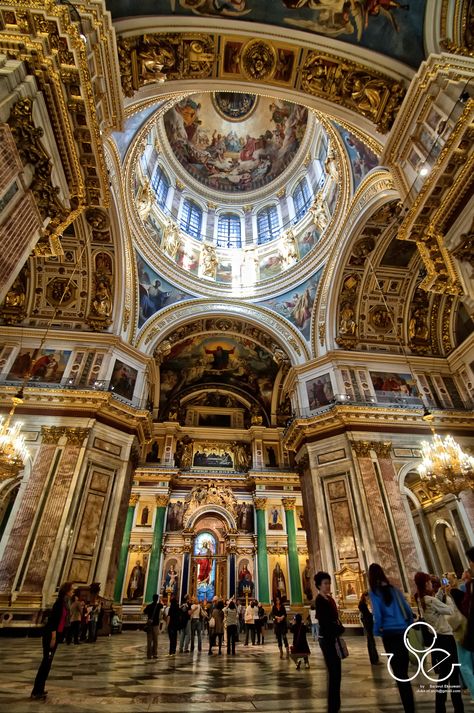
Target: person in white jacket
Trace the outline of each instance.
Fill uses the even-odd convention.
[[[256,645],[255,644],[255,621],[256,613],[258,616],[258,608],[253,600],[252,600],[248,606],[246,607],[244,620],[245,620],[246,631],[245,646],[248,646],[249,634],[250,634],[252,646]]]
[[[417,589],[415,596],[422,612],[425,621],[433,627],[437,635],[434,649],[442,649],[450,655],[432,653],[432,665],[434,672],[437,672],[440,682],[437,686],[435,701],[435,713],[446,713],[447,686],[450,688],[454,713],[464,713],[464,706],[462,697],[459,673],[458,658],[456,643],[451,626],[447,618],[455,612],[455,605],[452,599],[447,593],[446,587],[440,588],[434,597],[431,575],[419,571],[415,576],[415,582]]]

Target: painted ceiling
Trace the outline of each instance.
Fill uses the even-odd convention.
[[[308,114],[307,109],[299,105],[246,93],[216,92],[212,94],[199,94],[186,97],[166,112],[163,119],[168,141],[175,156],[188,173],[206,187],[225,192],[236,193],[255,190],[267,185],[281,174],[295,158],[306,130]]]
[[[107,0],[106,4],[114,19],[137,16],[167,16],[171,26],[176,16],[208,16],[262,23],[300,30],[367,48],[401,61],[413,67],[418,67],[425,56],[423,42],[424,0],[411,0],[407,3],[390,0],[287,0],[193,0],[143,0],[139,3],[134,3],[130,0]]]

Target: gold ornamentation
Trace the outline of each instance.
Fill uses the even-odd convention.
[[[52,426],[42,426],[41,432],[42,436],[42,443],[46,445],[53,444],[58,444],[61,439],[66,438],[67,445],[82,446],[84,439],[88,437],[90,432],[90,428]]]
[[[167,506],[169,501],[169,495],[160,494],[156,496],[156,506],[159,508],[163,508]]]
[[[23,320],[26,314],[26,301],[27,279],[28,273],[26,265],[22,269],[14,281],[7,293],[2,307],[0,311],[0,316],[6,325],[11,325],[18,324]]]
[[[95,331],[102,331],[108,328],[112,322],[111,318],[113,306],[112,297],[111,280],[110,276],[101,271],[94,274],[95,292],[87,322]]]
[[[46,445],[54,444],[58,444],[59,440],[64,436],[64,428],[56,426],[41,426],[42,443]]]
[[[282,502],[284,510],[287,511],[291,511],[296,509],[296,498],[282,498]]]
[[[277,53],[275,48],[269,43],[259,39],[254,39],[247,43],[242,49],[240,57],[240,65],[242,73],[248,80],[258,81],[267,80],[273,77],[277,64]]]
[[[218,505],[226,510],[234,517],[236,513],[236,498],[230,487],[214,482],[208,482],[208,483],[194,487],[191,492],[186,497],[184,503],[184,516],[188,519],[200,507],[213,504]]]
[[[370,452],[372,447],[372,443],[368,441],[350,441],[351,445],[353,449],[358,457],[363,457],[365,458],[370,457]]]
[[[129,506],[134,507],[138,504],[140,495],[136,493],[132,493],[130,496],[129,501]]]
[[[466,262],[474,267],[474,234],[472,226],[471,228],[471,232],[464,234],[460,236],[461,240],[457,247],[453,250],[452,255],[457,259],[462,262]]]
[[[254,497],[254,504],[256,509],[259,510],[266,510],[267,500],[266,498],[258,497]]]
[[[299,460],[296,465],[296,467],[297,471],[300,476],[303,476],[310,466],[310,461],[309,456],[305,453]]]
[[[392,441],[380,442],[376,441],[371,443],[371,447],[380,458],[384,458],[386,459],[390,457],[392,446]]]

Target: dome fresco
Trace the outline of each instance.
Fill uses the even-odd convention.
[[[231,92],[188,96],[166,112],[163,118],[166,134],[173,153],[185,170],[204,186],[221,192],[238,193],[250,191],[266,186],[288,167],[298,152],[307,127],[308,112],[306,107],[275,99]]]

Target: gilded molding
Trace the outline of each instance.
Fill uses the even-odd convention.
[[[350,441],[352,447],[358,457],[370,457],[372,451],[382,458],[388,458],[391,452],[392,445],[392,441],[379,442],[381,441]]]
[[[282,498],[282,503],[285,511],[294,511],[296,508],[296,498]]]
[[[58,444],[60,439],[65,435],[64,432],[65,429],[63,427],[53,426],[42,426],[41,429],[42,440],[42,444],[47,445],[53,444],[56,445]]]
[[[64,434],[66,437],[68,445],[82,446],[84,439],[88,438],[91,428],[67,427],[64,430]]]
[[[129,506],[134,507],[138,504],[140,496],[136,493],[132,493],[130,496],[129,501]]]
[[[256,509],[259,510],[266,510],[267,500],[266,498],[258,497],[254,497],[254,504]]]
[[[158,494],[160,495],[156,495],[155,499],[157,508],[163,508],[167,506],[169,501],[169,496],[164,494]]]
[[[370,453],[372,445],[370,441],[350,441],[351,446],[355,452],[358,457],[365,458],[370,457]]]
[[[389,458],[391,453],[392,447],[392,441],[381,442],[377,441],[371,441],[371,447],[380,458]]]
[[[53,426],[42,426],[41,432],[43,444],[57,444],[63,438],[65,438],[67,445],[82,446],[84,439],[88,437],[91,429],[88,428]]]

